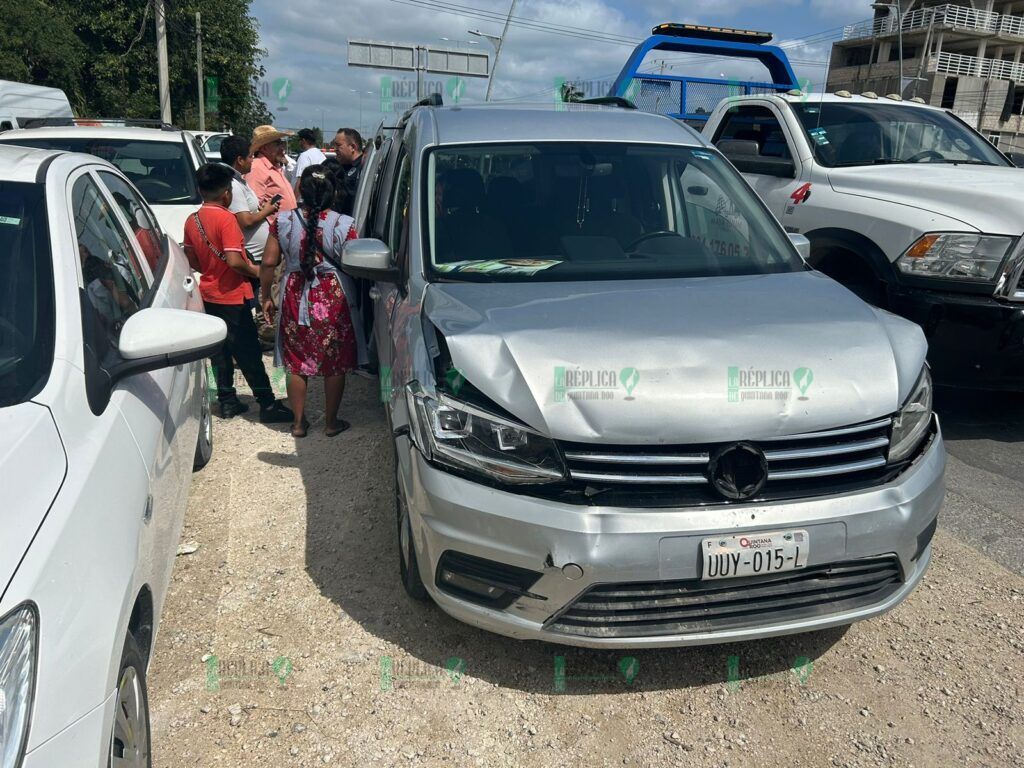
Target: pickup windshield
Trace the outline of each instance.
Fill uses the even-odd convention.
[[[840,167],[910,163],[941,163],[1009,166],[1009,162],[986,140],[963,123],[944,111],[880,101],[843,103],[829,102],[811,102],[791,105],[801,121],[817,161],[826,167]]]
[[[4,275],[0,282],[0,407],[15,405],[33,396],[45,381],[52,361],[55,325],[52,270],[43,185],[37,184],[5,182],[0,182],[0,275]]]
[[[110,162],[121,170],[134,184],[151,205],[172,204],[201,204],[186,147],[182,141],[138,141],[118,139],[66,137],[33,138],[20,136],[4,142],[35,148],[79,152],[94,155]]]
[[[555,142],[445,147],[432,151],[427,160],[425,216],[431,276],[436,279],[493,282],[514,280],[561,281],[752,275],[803,270],[804,264],[777,224],[727,161],[714,151],[700,148],[604,143]]]

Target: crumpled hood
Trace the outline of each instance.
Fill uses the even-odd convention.
[[[678,444],[762,438],[825,429],[883,417],[896,411],[913,387],[924,363],[926,343],[918,326],[869,306],[821,273],[802,272],[789,274],[691,279],[558,283],[431,284],[425,298],[425,316],[445,335],[455,368],[490,399],[538,431],[562,440],[627,444]]]
[[[46,407],[30,402],[0,409],[0,433],[4,438],[0,443],[0,483],[4,496],[0,512],[0,596],[5,591],[16,569],[63,483],[67,468],[66,455],[50,412]]]
[[[1020,235],[1024,228],[1024,200],[1019,193],[1024,180],[1024,170],[1010,167],[998,167],[920,163],[914,164],[869,166],[833,169],[829,171],[829,179],[834,191],[908,206],[938,214],[963,222],[967,231],[972,230],[993,234]]]

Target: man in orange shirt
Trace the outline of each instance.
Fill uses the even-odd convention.
[[[244,255],[244,237],[233,213],[228,210],[231,202],[233,171],[223,164],[209,163],[197,171],[197,184],[205,204],[188,218],[185,225],[185,252],[193,269],[201,273],[200,290],[207,313],[224,319],[228,330],[224,344],[212,358],[217,381],[221,417],[229,418],[248,411],[248,406],[239,401],[234,385],[234,363],[238,364],[260,407],[260,422],[265,423],[282,423],[293,421],[293,413],[276,399],[264,366],[259,340],[251,309],[246,302],[254,297],[250,279],[259,276],[259,271]]]

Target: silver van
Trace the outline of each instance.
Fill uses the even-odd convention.
[[[371,280],[382,398],[394,440],[400,576],[410,596],[431,599],[461,621],[514,637],[593,647],[657,647],[745,640],[846,624],[888,611],[912,592],[927,568],[944,489],[945,452],[933,406],[924,335],[916,325],[871,306],[804,263],[806,239],[787,235],[731,164],[693,130],[666,117],[610,106],[437,106],[410,109],[396,127],[378,132],[355,207],[360,238],[347,243],[342,262],[350,275]]]

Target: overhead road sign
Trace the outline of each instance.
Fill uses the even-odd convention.
[[[348,44],[348,65],[360,67],[428,72],[466,77],[489,77],[490,58],[488,53],[425,45],[349,39]]]

